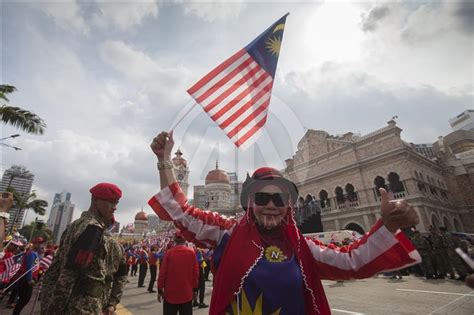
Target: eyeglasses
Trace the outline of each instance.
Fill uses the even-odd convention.
[[[289,201],[289,194],[287,193],[274,193],[259,192],[255,193],[255,199],[254,201],[256,205],[261,206],[265,206],[272,200],[273,204],[278,207],[280,207],[287,206]]]

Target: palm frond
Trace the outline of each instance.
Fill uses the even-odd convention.
[[[46,124],[43,119],[31,112],[17,107],[9,106],[5,105],[0,107],[0,120],[6,124],[8,124],[32,134],[43,134],[46,128]]]
[[[4,101],[9,102],[9,100],[6,94],[10,94],[17,90],[16,89],[14,86],[8,85],[0,85],[0,98],[6,100]]]

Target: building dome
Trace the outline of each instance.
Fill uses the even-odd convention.
[[[143,211],[138,212],[135,217],[135,221],[136,220],[148,221],[148,215],[142,210]]]
[[[216,169],[213,170],[208,173],[205,179],[205,185],[217,183],[230,184],[230,179],[228,175],[225,171],[221,170],[218,169],[218,166],[216,162]]]
[[[175,153],[176,156],[172,159],[173,164],[177,167],[182,165],[183,166],[186,168],[187,166],[187,161],[183,158],[182,157],[183,153],[178,149]]]

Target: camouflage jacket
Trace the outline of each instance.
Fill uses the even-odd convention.
[[[80,218],[71,224],[62,235],[60,245],[51,265],[44,277],[41,295],[41,314],[51,315],[56,314],[101,314],[103,309],[110,305],[116,306],[120,300],[123,289],[126,283],[126,264],[122,248],[105,229],[105,223],[101,218],[88,212],[83,212]]]
[[[428,238],[430,238],[433,248],[434,251],[438,252],[446,250],[447,248],[445,241],[441,235],[437,234],[433,234]]]
[[[413,244],[418,251],[422,251],[426,252],[432,250],[430,242],[425,238],[423,236],[419,235],[412,238],[411,240]]]

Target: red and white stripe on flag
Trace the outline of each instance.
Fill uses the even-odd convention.
[[[17,263],[18,257],[19,256],[14,256],[4,260],[5,265],[5,269],[3,273],[1,274],[0,275],[0,281],[4,282],[8,281],[17,273],[21,266],[21,263]]]
[[[43,270],[48,269],[51,264],[52,260],[53,259],[51,255],[48,255],[44,257],[40,260],[40,266]]]
[[[247,146],[255,142],[266,122],[273,83],[273,79],[252,57],[246,50],[242,49],[214,69],[200,80],[187,91],[204,110],[219,126],[234,143],[238,147]]]

